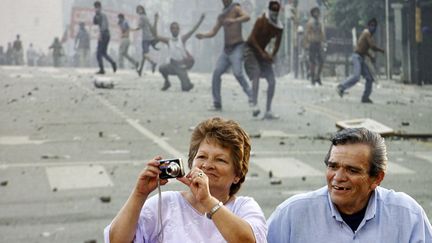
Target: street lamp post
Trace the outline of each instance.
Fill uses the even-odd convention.
[[[389,15],[389,0],[386,0],[385,3],[386,7],[385,5],[386,24],[386,56],[387,70],[386,68],[387,79],[391,79],[391,69],[390,50],[390,38]]]

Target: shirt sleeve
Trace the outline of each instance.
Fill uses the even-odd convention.
[[[267,243],[266,235],[267,237],[267,227],[264,215],[259,205],[253,198],[245,197],[245,200],[239,205],[237,209],[234,213],[243,219],[248,222],[251,227],[255,237],[256,243]]]
[[[290,224],[289,214],[286,207],[287,201],[285,201],[285,202],[278,206],[276,209],[267,220],[268,230],[267,238],[268,242],[277,243],[290,242],[290,240],[289,236],[291,231]]]
[[[419,216],[414,220],[416,223],[411,234],[411,238],[409,242],[411,243],[422,242],[428,243],[432,243],[432,228],[427,216],[423,209],[421,209],[421,212]]]
[[[147,200],[140,213],[140,216],[137,224],[135,236],[133,241],[134,243],[157,242],[157,211],[156,213],[157,205],[157,198],[153,196]],[[110,243],[109,235],[111,224],[104,229],[104,243]]]

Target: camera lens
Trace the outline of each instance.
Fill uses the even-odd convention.
[[[166,170],[167,174],[172,177],[177,177],[179,175],[180,171],[180,167],[177,163],[173,162],[171,162],[168,166]]]

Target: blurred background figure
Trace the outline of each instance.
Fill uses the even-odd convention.
[[[298,43],[297,44],[298,50],[298,54],[300,70],[300,76],[303,80],[304,78],[309,79],[310,77],[309,69],[308,52],[306,47],[305,49],[305,45],[304,30],[303,26],[298,26],[297,33],[297,39]]]
[[[317,7],[315,7],[310,10],[311,17],[306,25],[306,31],[305,35],[307,46],[309,50],[310,73],[312,86],[317,84],[322,85],[321,80],[321,74],[323,67],[324,58],[323,57],[323,44],[325,40],[325,36],[324,34],[322,25],[320,21],[320,9]]]
[[[12,43],[8,42],[6,53],[6,65],[12,65],[14,62],[14,53],[12,45]]]
[[[110,39],[110,35],[108,18],[106,14],[102,12],[102,5],[100,1],[96,1],[94,4],[95,15],[93,19],[93,24],[98,25],[99,27],[99,33],[97,49],[97,58],[99,70],[96,74],[105,74],[103,59],[104,58],[111,64],[114,74],[117,69],[117,65],[113,59],[109,56],[107,52]]]
[[[128,54],[128,52],[130,44],[130,37],[129,39],[130,31],[130,27],[127,20],[125,18],[124,14],[118,14],[118,23],[121,33],[121,38],[119,48],[119,57],[118,61],[119,65],[119,68],[124,68],[124,58],[125,58],[134,65],[135,69],[139,69],[138,68],[139,63]]]
[[[6,63],[6,54],[5,54],[3,46],[0,46],[0,65],[5,65]]]
[[[142,48],[142,57],[139,65],[137,71],[139,76],[143,75],[142,74],[142,72],[146,59],[151,65],[152,73],[154,73],[155,72],[157,63],[148,55],[150,50],[150,46],[154,47],[155,41],[154,42],[155,39],[154,34],[155,24],[151,25],[150,21],[147,16],[144,6],[140,5],[139,4],[136,8],[136,13],[138,14],[139,18],[139,24],[137,28],[131,30],[135,31],[142,30],[142,40],[141,44]],[[153,22],[156,23],[156,20]]]
[[[24,57],[22,42],[20,39],[20,35],[16,35],[16,39],[13,43],[13,50],[14,64],[17,65],[23,65],[24,61]]]
[[[28,48],[26,52],[27,60],[27,65],[30,66],[36,66],[36,62],[38,57],[37,53],[33,46],[33,43],[30,43]]]
[[[55,37],[54,41],[53,42],[49,48],[49,49],[53,49],[52,50],[53,63],[54,67],[60,67],[61,65],[61,58],[64,54],[62,45],[60,42],[58,37]]]
[[[75,42],[74,49],[76,50],[78,61],[78,66],[83,67],[88,67],[90,62],[89,58],[90,50],[90,36],[86,28],[85,27],[85,23],[80,21],[79,25],[79,29],[77,34],[75,38]]]

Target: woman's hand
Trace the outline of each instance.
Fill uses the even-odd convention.
[[[186,176],[181,178],[176,178],[184,184],[189,187],[196,200],[201,203],[203,203],[211,199],[211,196],[209,188],[209,181],[207,176],[203,171],[198,168],[193,168]]]
[[[147,162],[147,166],[141,172],[138,178],[137,184],[136,185],[135,192],[139,194],[140,196],[144,196],[147,197],[151,192],[157,188],[157,180],[159,179],[159,175],[161,172],[159,168],[159,162],[162,158],[161,156],[157,156],[151,160]],[[160,185],[164,185],[169,181],[166,179],[161,179],[160,181]]]

